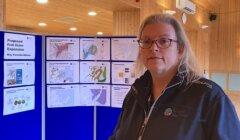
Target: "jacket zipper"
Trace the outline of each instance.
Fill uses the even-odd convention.
[[[144,110],[145,118],[140,130],[138,138],[138,140],[142,140],[143,135],[145,131],[146,126],[151,115],[154,107],[158,99],[163,95],[166,90],[175,86],[181,83],[182,82],[179,82],[175,84],[170,86],[165,89],[164,90],[163,92],[157,99],[153,104],[151,107],[150,112],[149,110],[148,116],[145,109]],[[135,92],[136,94],[137,92],[137,91],[135,87],[133,87],[133,88]]]

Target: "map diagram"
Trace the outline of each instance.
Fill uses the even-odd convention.
[[[113,62],[112,65],[112,83],[115,84],[127,84],[129,85],[134,83],[132,82],[134,82],[136,78],[136,74],[134,72],[135,63],[133,62]]]
[[[48,107],[64,107],[79,106],[80,104],[79,99],[79,86],[77,85],[50,85],[52,86],[48,86],[47,88],[48,94],[47,92],[48,102]]]
[[[112,60],[120,60],[131,61],[135,61],[137,57],[138,51],[138,46],[137,39],[135,38],[114,38],[112,39],[112,43],[111,56]]]
[[[110,63],[108,62],[80,62],[80,82],[85,83],[109,83],[110,81]]]
[[[47,37],[47,47],[46,45],[47,51],[47,60],[79,60],[79,38],[65,38],[51,37]]]
[[[34,84],[35,76],[35,62],[33,61],[4,61],[4,86],[6,87],[22,85],[27,85]]]
[[[87,38],[81,38],[80,41],[80,56],[81,60],[110,60],[110,39],[99,39],[93,38],[95,39]]]
[[[110,86],[108,85],[91,85],[87,84],[89,85],[80,85],[80,105],[83,106],[110,106]]]
[[[54,62],[48,61],[47,64],[47,82],[48,84],[65,83],[78,83],[79,81],[79,62],[75,61],[65,62]]]

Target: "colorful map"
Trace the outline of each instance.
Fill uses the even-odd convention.
[[[47,53],[47,60],[79,60],[79,38],[66,38],[60,37],[62,38],[56,37],[47,37],[47,47],[46,45]]]
[[[81,38],[80,41],[80,56],[81,60],[110,60],[110,39],[108,38],[109,39],[89,38]]]

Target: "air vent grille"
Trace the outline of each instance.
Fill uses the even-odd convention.
[[[69,23],[80,22],[81,20],[77,18],[71,17],[66,17],[62,18],[55,20],[54,21],[62,23],[64,23],[68,24]]]

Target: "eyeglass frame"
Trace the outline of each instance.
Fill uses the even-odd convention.
[[[146,40],[144,41],[149,41],[152,43],[147,47],[142,47],[141,42],[140,41],[144,39],[139,39],[137,40],[139,47],[143,49],[147,49],[151,48],[151,47],[153,44],[154,42],[156,44],[158,48],[160,48],[165,49],[170,47],[172,42],[176,42],[178,44],[179,43],[178,40],[173,39],[169,38],[160,38],[156,40]],[[162,39],[166,39],[170,41],[169,45],[170,46],[164,47],[158,43],[156,42]]]

